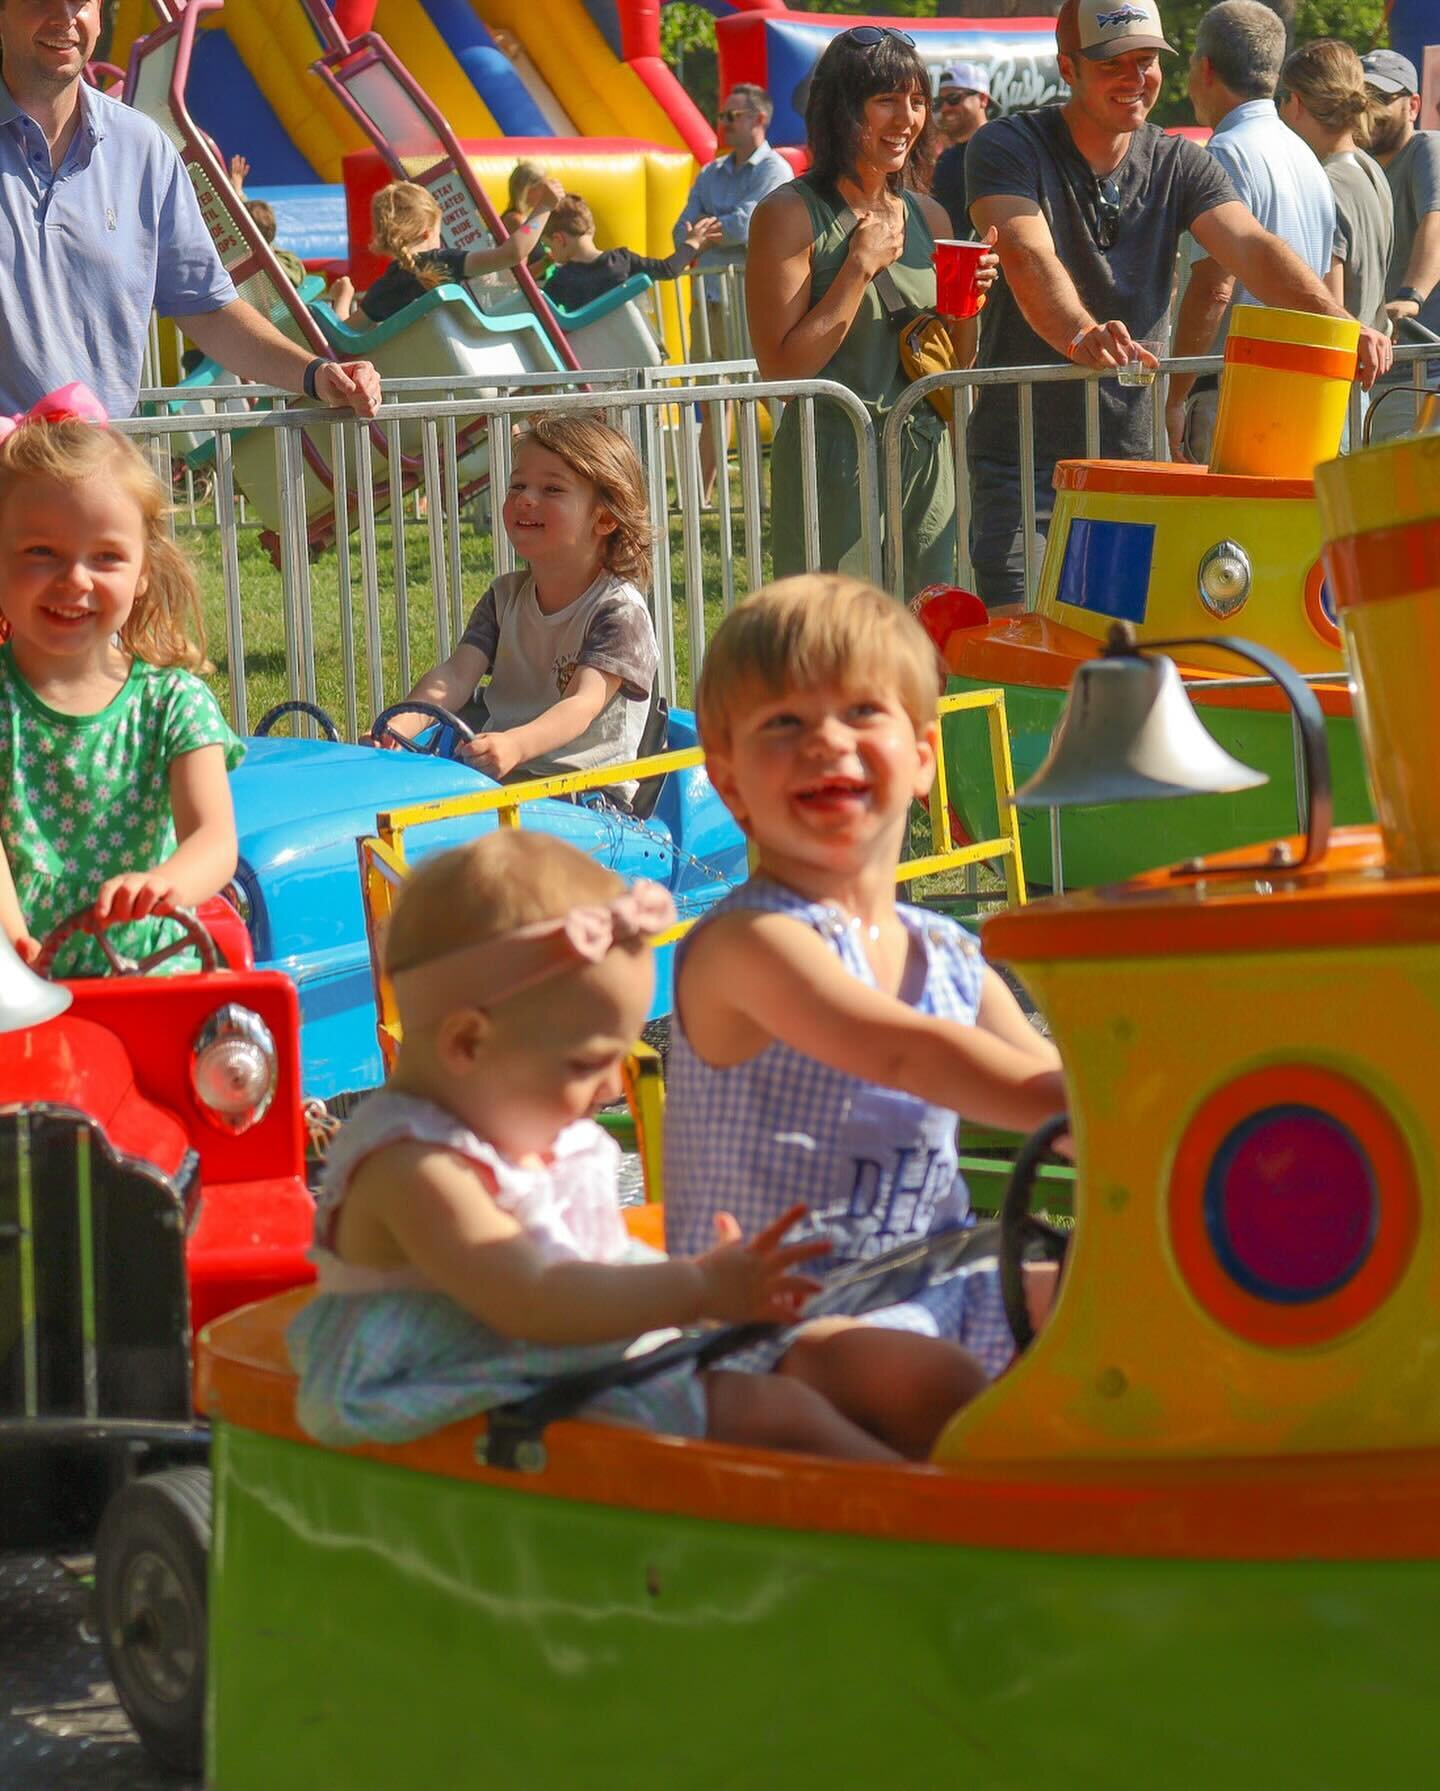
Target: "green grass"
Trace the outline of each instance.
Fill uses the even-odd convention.
[[[356,715],[361,729],[379,708],[398,699],[439,656],[428,523],[411,512],[404,523],[404,608],[409,646],[409,683],[402,676],[393,524],[386,518],[377,526],[378,642],[381,688],[372,694],[368,674],[373,623],[367,625],[358,543],[351,537],[348,584],[342,594],[339,552],[332,546],[316,556],[308,568],[315,672],[315,698],[346,734],[347,686],[342,650],[342,620],[348,606],[354,645]],[[290,696],[282,577],[261,542],[258,526],[251,524],[238,529],[238,562],[244,677],[251,728],[268,707]],[[229,714],[235,668],[228,631],[221,538],[209,503],[197,503],[193,517],[183,499],[176,515],[176,535],[195,561],[199,578],[215,692]],[[683,545],[678,524],[671,531],[672,604],[678,702],[688,707],[692,688]],[[458,612],[462,618],[484,593],[494,573],[489,538],[477,532],[467,512],[460,529],[461,587]],[[719,516],[708,512],[701,517],[702,584],[707,638],[723,615],[722,537]],[[734,522],[736,595],[744,595],[743,532]],[[734,517],[740,516],[738,480],[733,493]]]

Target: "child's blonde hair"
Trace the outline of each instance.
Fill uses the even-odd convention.
[[[1302,46],[1287,58],[1280,73],[1280,87],[1296,94],[1302,104],[1326,129],[1351,132],[1362,147],[1368,145],[1376,102],[1366,85],[1365,72],[1355,48],[1339,39],[1321,39]]]
[[[800,688],[870,684],[894,691],[918,731],[936,719],[940,681],[935,647],[917,619],[900,602],[863,580],[835,573],[813,573],[781,579],[746,598],[726,617],[708,648],[695,696],[700,736],[706,749],[728,749],[735,717],[744,708]]]
[[[169,495],[145,458],[129,440],[105,428],[78,421],[23,423],[0,444],[0,512],[29,480],[48,479],[71,488],[97,477],[120,489],[137,505],[143,524],[146,583],[119,632],[120,645],[132,656],[154,666],[199,669],[204,665],[204,629],[197,582],[190,562],[168,533]],[[0,613],[4,606],[4,592],[0,589]]]
[[[517,211],[523,208],[525,198],[531,187],[545,178],[546,170],[535,161],[521,160],[512,169],[508,182],[508,210]]]
[[[650,551],[653,535],[646,498],[644,473],[637,452],[624,434],[592,416],[560,413],[533,416],[515,445],[517,451],[529,442],[550,451],[596,488],[599,501],[614,519],[617,526],[599,545],[603,565],[615,576],[646,590],[650,577]]]
[[[535,922],[554,919],[578,904],[610,902],[626,890],[623,878],[566,842],[538,831],[505,829],[428,859],[403,885],[388,925],[383,951],[386,974],[396,976],[459,949],[482,943]]]
[[[438,285],[450,278],[441,268],[420,266],[416,258],[416,248],[439,223],[441,215],[438,203],[425,187],[411,181],[396,181],[375,193],[371,205],[372,229],[371,253],[389,257],[428,288]]]

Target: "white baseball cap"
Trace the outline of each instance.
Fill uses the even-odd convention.
[[[947,66],[941,70],[938,85],[939,89],[951,87],[990,96],[990,72],[983,64],[972,61],[962,61]]]
[[[1135,50],[1150,49],[1177,53],[1166,39],[1159,9],[1154,0],[1065,0],[1056,22],[1057,47],[1062,54],[1079,55],[1088,60],[1106,60]]]

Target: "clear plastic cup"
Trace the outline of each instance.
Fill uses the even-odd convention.
[[[1118,369],[1117,378],[1120,385],[1130,387],[1146,387],[1153,383],[1156,373],[1156,368],[1135,357]],[[1136,346],[1146,349],[1158,359],[1163,358],[1168,348],[1168,336],[1162,335],[1134,340]]]

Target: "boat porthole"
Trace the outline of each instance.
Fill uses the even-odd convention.
[[[1368,1091],[1329,1070],[1298,1064],[1252,1072],[1228,1083],[1204,1102],[1183,1135],[1171,1181],[1169,1211],[1171,1240],[1182,1276],[1201,1307],[1230,1331],[1264,1347],[1299,1349],[1340,1336],[1385,1304],[1411,1261],[1418,1232],[1419,1198],[1408,1146],[1393,1118]]]
[[[1334,598],[1323,559],[1318,559],[1307,574],[1304,589],[1304,603],[1306,618],[1313,631],[1325,644],[1338,650],[1342,644],[1337,618]]]

